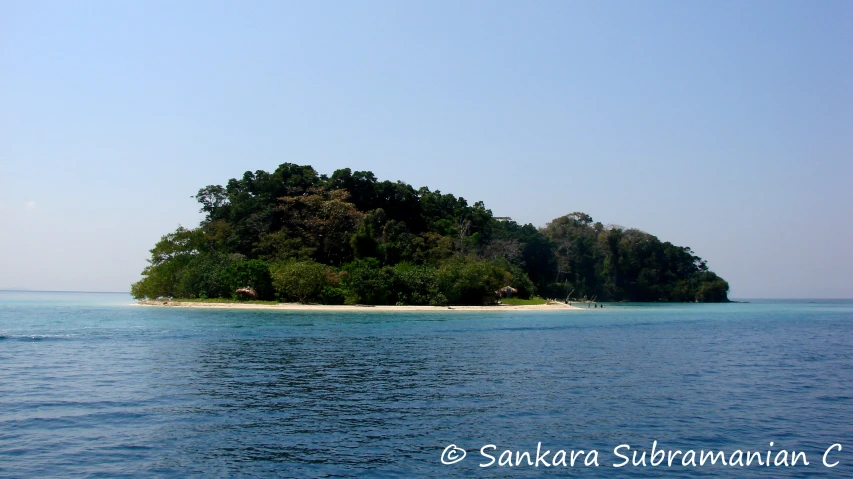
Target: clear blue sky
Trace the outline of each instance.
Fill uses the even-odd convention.
[[[127,291],[138,276],[156,239],[179,225],[195,226],[201,217],[191,195],[207,184],[222,184],[247,170],[272,170],[281,162],[310,164],[323,174],[347,167],[484,202],[495,214],[538,225],[578,209],[600,221],[642,229],[676,244],[690,246],[732,285],[731,297],[853,297],[853,1],[608,1],[326,2],[150,1],[57,2],[0,0],[0,288]]]

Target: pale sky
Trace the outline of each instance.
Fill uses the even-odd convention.
[[[137,280],[155,240],[180,225],[195,226],[201,218],[191,195],[207,184],[222,184],[248,170],[272,170],[282,162],[309,164],[323,174],[346,167],[484,202],[495,214],[538,226],[572,211],[585,211],[598,221],[639,228],[675,244],[689,246],[732,286],[730,297],[853,297],[853,1],[613,1],[231,2],[149,1],[58,2],[0,0],[0,289],[126,291]]]

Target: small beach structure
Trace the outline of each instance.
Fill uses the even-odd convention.
[[[247,286],[243,288],[238,288],[235,292],[240,299],[257,299],[257,295],[256,291],[252,288]]]
[[[497,298],[510,298],[514,295],[518,293],[518,290],[509,286],[505,286],[495,292]]]

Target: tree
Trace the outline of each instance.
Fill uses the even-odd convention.
[[[397,303],[407,305],[425,305],[442,306],[447,304],[447,298],[441,293],[436,275],[436,268],[425,265],[416,265],[409,263],[399,263],[393,269],[393,289],[397,295]]]
[[[443,263],[436,273],[436,277],[441,291],[450,304],[483,304],[485,298],[494,298],[495,291],[509,283],[511,279],[511,275],[494,262],[478,259],[474,257],[465,258],[457,255]]]
[[[329,267],[311,260],[292,260],[287,262],[275,264],[271,269],[272,283],[276,291],[282,299],[294,300],[304,304],[318,298],[326,287],[331,285],[333,273]]]
[[[300,196],[279,198],[278,212],[282,215],[282,230],[287,231],[287,237],[299,237],[302,243],[314,249],[314,259],[320,262],[333,265],[339,265],[353,258],[353,252],[349,243],[353,233],[365,215],[358,211],[353,204],[347,201],[349,194],[343,190],[328,190],[324,188],[309,188]]]
[[[255,290],[259,299],[269,300],[273,298],[273,294],[272,281],[270,271],[270,265],[265,261],[253,259],[247,260],[234,261],[225,268],[222,273],[223,281],[228,287],[232,296],[235,294],[235,290],[239,288],[249,287]]]
[[[357,259],[343,266],[344,275],[342,279],[342,285],[345,291],[347,304],[370,304],[379,305],[396,303],[396,299],[392,289],[393,275],[389,268],[383,268],[376,258]]]

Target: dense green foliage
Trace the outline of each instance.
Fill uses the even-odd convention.
[[[252,287],[260,300],[361,304],[410,304],[415,305],[478,304],[494,301],[497,288],[512,286],[520,297],[596,298],[602,301],[727,301],[728,284],[712,272],[689,248],[675,246],[638,230],[603,226],[584,213],[574,213],[555,219],[543,228],[496,220],[480,201],[470,206],[465,199],[425,188],[416,189],[402,182],[378,181],[372,173],[341,169],[328,176],[318,174],[312,167],[285,163],[272,172],[246,172],[241,179],[231,179],[226,186],[213,185],[201,189],[196,196],[206,217],[196,229],[180,228],[162,238],[153,249],[142,280],[132,286],[133,297],[232,298],[236,288]]]

